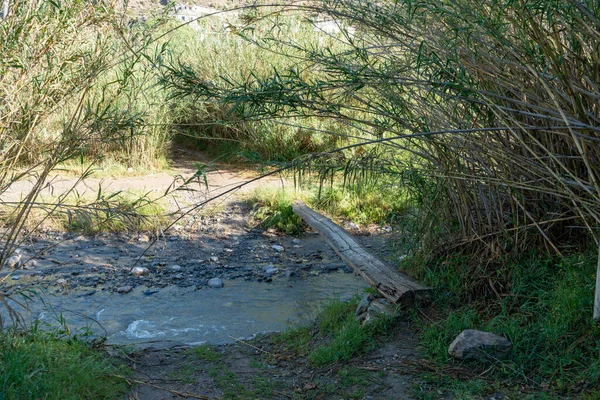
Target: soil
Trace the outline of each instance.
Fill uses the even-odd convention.
[[[406,319],[398,321],[396,327],[375,351],[348,361],[321,368],[312,367],[306,358],[293,353],[273,334],[259,337],[249,342],[243,342],[211,348],[216,356],[206,357],[204,351],[199,354],[190,348],[175,348],[167,350],[148,349],[131,355],[128,360],[134,371],[134,376],[129,381],[134,385],[128,399],[161,399],[186,398],[216,399],[415,399],[415,392],[420,390],[421,384],[416,373],[419,369],[419,358],[413,330]]]

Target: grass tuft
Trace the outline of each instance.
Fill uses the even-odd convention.
[[[2,398],[7,400],[65,399],[113,399],[121,397],[128,387],[124,380],[113,376],[115,374],[122,375],[126,372],[123,366],[117,364],[100,351],[93,349],[85,342],[72,338],[64,339],[53,333],[34,330],[30,332],[19,332],[15,330],[8,330],[0,334],[0,387],[2,387]]]
[[[271,190],[259,189],[254,192],[249,201],[254,210],[253,214],[263,228],[275,228],[287,234],[296,235],[304,231],[304,226],[301,218],[293,212],[291,205],[294,199],[290,191],[280,189],[276,190]]]

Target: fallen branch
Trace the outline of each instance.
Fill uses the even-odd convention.
[[[166,388],[146,382],[130,378],[125,377],[120,375],[110,374],[109,376],[125,380],[130,386],[132,383],[149,386],[157,389],[165,391],[180,397],[207,400],[214,400],[209,397],[186,392],[181,392],[171,389]]]

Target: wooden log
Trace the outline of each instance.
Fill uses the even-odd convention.
[[[346,264],[350,266],[383,296],[395,304],[402,304],[408,307],[413,306],[415,299],[427,297],[431,289],[421,284],[407,275],[395,269],[374,256],[364,248],[349,234],[326,217],[314,211],[301,201],[295,201],[292,205],[294,212],[298,215],[310,226],[324,236],[327,241]]]

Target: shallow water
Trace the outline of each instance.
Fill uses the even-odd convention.
[[[156,292],[144,287],[138,287],[128,294],[121,294],[105,291],[74,291],[67,295],[49,296],[45,299],[53,308],[49,310],[37,301],[32,304],[29,317],[51,325],[57,325],[57,315],[63,315],[72,332],[88,328],[96,335],[108,335],[108,343],[158,347],[174,345],[196,345],[204,343],[223,344],[264,332],[280,331],[291,325],[307,323],[317,315],[320,305],[333,298],[347,299],[360,292],[366,287],[365,281],[351,274],[340,272],[300,278],[276,277],[269,283],[238,280],[226,281],[224,288],[199,290],[169,286]]]

